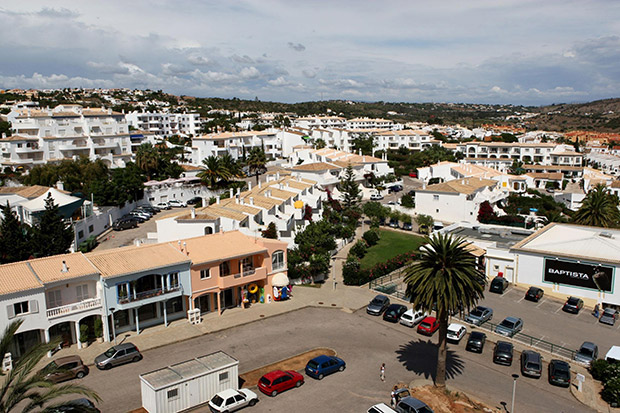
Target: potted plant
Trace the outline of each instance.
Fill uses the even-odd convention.
[[[80,326],[80,343],[81,341],[83,347],[87,347],[88,343],[89,328],[88,325],[82,324]]]
[[[94,330],[95,338],[96,336],[98,342],[101,343],[103,342],[103,324],[101,318],[96,318],[94,321]]]

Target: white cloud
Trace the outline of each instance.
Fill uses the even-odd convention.
[[[306,48],[303,44],[299,43],[288,42],[288,47],[298,52],[301,52],[305,50]]]
[[[252,66],[250,67],[244,67],[240,72],[240,76],[245,79],[257,79],[260,75],[260,74],[259,70]]]

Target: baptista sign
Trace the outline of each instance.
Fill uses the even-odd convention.
[[[543,281],[548,282],[562,284],[601,291],[608,292],[612,292],[614,268],[610,266],[551,258],[544,258],[544,274]]]

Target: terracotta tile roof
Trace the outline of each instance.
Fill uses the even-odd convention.
[[[262,195],[265,195],[267,191],[270,191],[271,195],[271,197],[284,200],[287,200],[297,195],[297,193],[295,192],[288,191],[272,186],[271,186],[267,188],[262,188],[262,192],[258,192]]]
[[[101,274],[102,278],[110,278],[117,277],[136,272],[141,272],[184,263],[189,262],[187,257],[169,244],[152,244],[154,245],[131,246],[97,252],[92,252],[84,255],[91,261]]]
[[[296,179],[289,179],[285,181],[285,185],[287,184],[292,188],[302,190],[307,188],[312,187],[312,184],[295,180]]]
[[[442,183],[427,186],[426,189],[418,189],[417,192],[435,192],[458,193],[469,195],[485,187],[495,186],[499,183],[495,180],[475,178],[466,178],[464,179],[456,179]]]
[[[204,135],[192,138],[195,140],[217,140],[233,138],[244,137],[262,136],[275,135],[277,132],[261,131],[250,131],[248,132],[223,132],[221,133]]]
[[[222,232],[189,239],[181,240],[182,244],[185,243],[187,257],[191,259],[193,266],[215,261],[222,261],[233,258],[255,254],[262,254],[268,251],[264,246],[254,240],[254,238],[247,236],[238,231],[231,231],[227,232]],[[178,243],[170,243],[169,245],[178,251]],[[238,269],[231,268],[231,273],[236,273]]]
[[[85,276],[98,274],[99,271],[90,263],[82,253],[74,253],[70,254],[64,254],[41,258],[28,261],[38,278],[44,283],[51,283]],[[65,262],[67,271],[63,273],[63,262]]]
[[[185,164],[181,164],[183,165],[179,165],[184,169],[182,170],[189,171],[198,171],[202,170],[202,168],[198,166],[191,165]]]
[[[569,171],[583,171],[584,167],[572,166],[567,166],[545,165],[539,165],[527,164],[523,166],[524,169],[539,170],[548,170]]]
[[[0,194],[13,194],[21,196],[25,198],[30,199],[36,198],[44,194],[51,189],[49,187],[37,185],[31,186],[5,187],[0,187]],[[68,194],[70,192],[58,190],[63,193]]]
[[[20,135],[13,135],[11,136],[6,138],[0,139],[0,142],[19,141],[38,141],[38,138],[36,137]]]
[[[414,135],[419,136],[419,135],[428,136],[430,135],[430,133],[423,130],[403,129],[405,130],[389,131],[384,131],[376,134],[376,135],[383,136],[410,136]]]
[[[315,163],[297,165],[289,169],[299,171],[319,171],[332,170],[341,169],[342,167],[330,163],[320,162]]]
[[[611,187],[614,188],[620,188],[620,181],[616,180],[615,180],[611,182]]]
[[[7,264],[0,266],[0,294],[9,294],[43,287],[30,268],[27,263],[27,261]]]
[[[539,179],[558,180],[562,180],[564,175],[560,172],[542,173],[536,173],[533,172],[525,174],[535,179]]]
[[[213,204],[209,206],[208,205],[206,213],[210,215],[214,215],[219,217],[223,217],[233,219],[239,221],[245,220],[249,216],[236,209],[223,204]]]

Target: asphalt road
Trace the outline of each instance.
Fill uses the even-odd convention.
[[[288,391],[273,398],[259,394],[260,402],[247,410],[255,413],[288,411],[303,412],[359,412],[378,402],[389,402],[389,393],[392,386],[399,381],[408,382],[416,378],[431,377],[434,373],[436,348],[429,339],[404,326],[385,322],[362,311],[352,314],[334,309],[308,308],[241,326],[221,332],[147,351],[142,362],[118,367],[109,371],[99,371],[95,367],[81,383],[95,389],[104,400],[100,407],[105,412],[125,412],[141,406],[139,374],[219,350],[223,350],[240,361],[239,371],[244,372],[317,347],[332,347],[347,363],[347,369],[319,381],[308,378],[301,388]],[[465,341],[457,345],[451,345],[449,351],[449,384],[461,389],[496,408],[502,408],[502,402],[510,405],[513,381],[511,374],[518,373],[518,362],[511,367],[498,366],[491,362],[491,346],[486,347],[482,355],[464,352]],[[591,412],[574,399],[568,390],[551,386],[546,382],[546,371],[540,380],[520,378],[517,385],[516,412]],[[379,366],[386,362],[386,382],[379,381]]]

